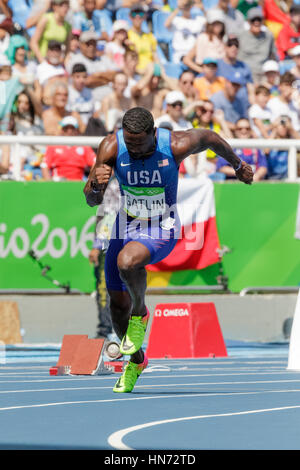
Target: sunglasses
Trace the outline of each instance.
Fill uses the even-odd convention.
[[[258,22],[256,21],[261,22],[262,22],[262,18],[258,17],[256,18],[252,18],[254,19],[250,20],[251,23]]]
[[[143,12],[132,12],[131,15],[133,18],[138,17],[136,16],[143,17],[145,16],[145,13]]]
[[[170,105],[175,108],[176,107],[178,106],[183,107],[183,103],[181,102],[176,102]]]
[[[237,127],[236,130],[239,131],[245,130],[250,131],[251,129],[251,127]]]
[[[215,111],[212,109],[207,109],[203,108],[201,111],[204,113],[212,113]]]

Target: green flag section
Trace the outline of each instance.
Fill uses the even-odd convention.
[[[43,276],[40,266],[27,254],[32,249],[42,262],[50,268],[48,274],[62,284],[70,284],[71,289],[78,289],[83,292],[90,292],[94,290],[93,267],[89,264],[88,255],[92,246],[96,209],[87,206],[83,193],[84,183],[72,182],[28,182],[24,183],[10,182],[0,182],[0,289],[47,289],[55,286]],[[180,285],[191,286],[215,284],[221,268],[228,279],[228,286],[231,291],[238,292],[245,287],[254,286],[298,286],[300,282],[300,240],[295,238],[299,185],[288,183],[259,183],[248,186],[236,182],[230,183],[215,183],[215,196],[217,225],[221,246],[226,246],[230,250],[219,263],[199,271],[178,271],[171,273],[148,273],[149,286],[175,286]]]

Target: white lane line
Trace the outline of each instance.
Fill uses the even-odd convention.
[[[180,383],[164,384],[140,385],[136,385],[135,388],[144,389],[166,387],[179,387],[208,386],[238,385],[248,385],[271,384],[282,384],[300,382],[300,379],[291,379],[293,380],[261,381],[247,381],[225,382],[208,382]],[[98,390],[111,389],[111,386],[90,386],[85,387],[67,387],[61,388],[39,389],[33,389],[11,390],[0,390],[0,394],[25,393],[53,392],[62,391],[68,391],[91,390]]]
[[[194,416],[162,420],[149,422],[134,426],[129,427],[115,432],[111,434],[108,438],[108,443],[112,448],[120,450],[136,450],[128,446],[123,442],[124,437],[133,432],[143,429],[160,425],[164,424],[171,423],[186,421],[190,420],[203,419],[224,417],[228,417],[244,415],[263,413],[286,410],[295,409],[300,408],[300,404],[295,406],[290,406],[274,408],[242,411],[237,412],[217,414],[205,415]]]
[[[152,375],[143,373],[143,379],[148,379],[169,378],[167,379],[174,378],[203,377],[219,377],[228,376],[261,375],[291,375],[296,372],[291,371],[283,370],[282,371],[260,372],[255,372],[229,373],[221,373],[199,374],[185,374],[175,375],[171,374],[165,375]],[[31,380],[1,380],[1,374],[0,376],[0,384],[5,383],[32,383],[51,382],[67,380],[69,381],[74,380],[100,380],[115,379],[119,375],[101,376],[66,376],[65,379],[63,375],[57,378],[51,377],[47,379]]]
[[[149,396],[143,397],[123,398],[92,400],[71,401],[65,402],[57,402],[36,404],[26,405],[20,405],[5,407],[0,408],[0,411],[8,411],[20,409],[27,409],[47,407],[55,406],[70,405],[83,404],[102,403],[123,402],[130,401],[149,400],[179,398],[183,398],[186,400],[186,398],[205,397],[223,396],[228,397],[234,397],[242,395],[261,395],[271,393],[285,393],[300,392],[300,389],[290,390],[277,390],[245,392],[236,392],[230,393],[226,392],[206,393],[195,393],[180,395],[167,395]]]

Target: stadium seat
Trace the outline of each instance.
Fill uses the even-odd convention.
[[[107,34],[111,35],[113,31],[113,23],[112,19],[111,14],[108,10],[102,9],[104,10],[96,10],[95,9],[94,14],[97,18],[100,24],[101,31],[105,31]]]
[[[279,69],[280,75],[282,75],[286,72],[290,71],[292,67],[296,66],[295,65],[295,62],[291,60],[284,60],[279,62]]]
[[[171,62],[165,62],[167,63],[163,63],[163,67],[165,71],[165,72],[169,77],[176,78],[178,79],[184,69],[182,65],[180,64],[175,64]]]
[[[169,43],[172,39],[172,33],[169,29],[165,27],[165,22],[169,15],[169,13],[159,11],[155,11],[152,16],[153,33],[159,43],[160,42]]]
[[[117,10],[116,15],[116,19],[119,20],[124,20],[128,22],[131,27],[132,23],[132,22],[129,15],[130,11],[130,9],[128,8],[121,8]],[[149,33],[149,28],[146,21],[143,21],[142,26],[142,31],[145,33]]]
[[[12,18],[14,23],[16,23],[22,27],[22,28],[27,30],[27,33],[31,36],[32,36],[34,31],[35,31],[35,27],[28,29],[26,27],[26,22],[29,17],[31,14],[32,7],[34,2],[32,1],[34,0],[9,0],[7,5],[11,8],[13,16]]]
[[[160,45],[159,44],[158,42],[156,52],[160,63],[162,64],[166,64],[164,63],[168,62],[168,60]]]

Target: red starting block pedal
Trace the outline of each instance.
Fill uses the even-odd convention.
[[[49,375],[99,375],[122,371],[123,367],[123,363],[117,362],[109,362],[105,363],[103,359],[103,354],[107,352],[107,347],[110,343],[102,339],[89,339],[87,335],[64,335],[58,363],[49,369]],[[116,353],[116,347],[117,343],[114,343],[114,350]],[[108,358],[113,359],[113,357]]]

